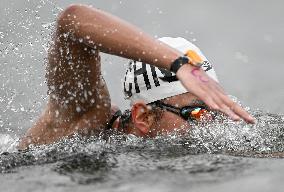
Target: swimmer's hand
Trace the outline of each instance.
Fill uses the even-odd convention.
[[[192,65],[183,65],[178,71],[176,75],[188,91],[189,91],[198,97],[208,105],[211,109],[220,111],[229,116],[232,120],[237,121],[243,119],[249,123],[256,123],[253,117],[240,106],[229,98],[220,85],[216,81],[211,78],[200,68],[193,67]]]

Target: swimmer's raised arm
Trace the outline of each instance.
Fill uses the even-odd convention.
[[[183,54],[155,39],[138,28],[117,17],[103,11],[83,5],[71,5],[60,15],[58,23],[58,28],[77,39],[81,39],[86,44],[103,52],[137,60],[141,60],[147,63],[154,64],[157,66],[170,69],[170,64],[178,57]]]
[[[58,22],[58,30],[62,33],[68,35],[72,38],[86,44],[90,47],[97,49],[103,52],[116,55],[135,60],[139,60],[162,68],[170,69],[172,62],[183,54],[155,39],[138,28],[117,17],[103,11],[83,5],[71,5],[60,15]],[[234,120],[238,120],[241,118],[250,123],[254,123],[254,119],[242,108],[228,97],[218,83],[209,77],[205,72],[190,65],[183,65],[177,72],[177,76],[187,90],[194,94],[206,103],[210,108],[221,111],[228,115]]]

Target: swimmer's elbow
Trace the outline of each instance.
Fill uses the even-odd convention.
[[[61,12],[58,17],[57,22],[57,26],[59,30],[65,32],[70,31],[70,28],[74,28],[78,22],[79,24],[81,19],[81,15],[82,15],[91,8],[85,5],[79,4],[73,4],[71,5],[70,5]]]

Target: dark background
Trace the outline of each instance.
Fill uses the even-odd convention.
[[[227,0],[218,0],[214,1],[206,0],[193,1],[189,0],[169,1],[157,0],[149,1],[133,0],[129,1],[107,0],[64,1],[32,0],[19,1],[13,0],[1,0],[0,11],[0,126],[1,132],[13,132],[17,135],[23,133],[35,120],[42,111],[47,100],[45,78],[45,63],[46,51],[56,16],[59,12],[71,3],[86,3],[112,13],[138,26],[155,37],[170,36],[174,37],[179,36],[186,38],[196,44],[203,52],[215,67],[221,83],[228,93],[235,96],[246,105],[254,109],[258,108],[275,113],[284,113],[282,106],[284,97],[283,78],[284,22],[283,1],[279,0],[268,1],[262,0],[241,0],[237,1]],[[121,79],[124,74],[124,67],[128,60],[104,54],[102,58],[103,72],[107,81],[113,101],[123,108],[128,106],[127,102],[123,101],[122,86]]]

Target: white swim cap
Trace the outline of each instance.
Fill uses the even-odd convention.
[[[167,70],[160,68],[144,63],[136,61],[130,61],[128,70],[127,69],[124,81],[124,89],[125,99],[129,99],[131,105],[139,100],[143,100],[148,103],[163,99],[188,92],[177,78],[175,74]],[[203,61],[202,69],[213,79],[218,82],[217,77],[212,65],[208,61],[202,53],[199,48],[190,42],[185,39],[180,37],[176,38],[164,37],[159,39],[159,40],[176,49],[183,53],[189,52],[189,50],[193,51],[200,56]]]

